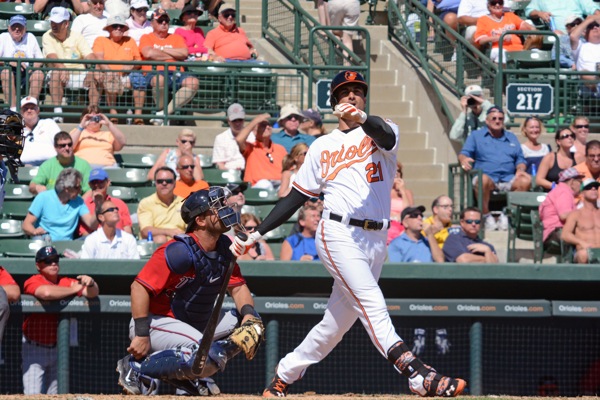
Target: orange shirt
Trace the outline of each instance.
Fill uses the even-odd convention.
[[[106,37],[98,37],[95,41],[93,47],[94,53],[103,53],[103,59],[106,60],[131,61],[141,61],[141,55],[138,47],[133,38],[128,37],[124,37],[120,44],[115,42]],[[123,69],[124,65],[109,65],[109,68],[115,70],[119,70]]]
[[[211,30],[207,33],[204,45],[207,49],[212,50],[219,56],[227,59],[242,60],[249,60],[251,56],[250,50],[253,46],[242,28],[236,27],[231,31],[226,31],[221,24],[216,28]]]
[[[246,160],[246,165],[244,181],[249,182],[253,185],[261,179],[276,180],[281,180],[282,174],[282,165],[283,159],[287,153],[284,147],[278,144],[271,142],[270,147],[266,148],[258,141],[254,143],[246,143],[246,147],[243,155]]]
[[[193,192],[204,189],[208,189],[210,187],[206,181],[202,180],[195,181],[192,185],[189,185],[180,179],[179,178],[176,182],[174,190],[174,194],[185,199],[190,194]]]
[[[488,15],[480,17],[477,21],[476,31],[474,35],[474,40],[478,43],[483,38],[496,37],[500,37],[503,32],[511,30],[519,30],[524,21],[515,14],[511,12],[505,12],[503,16],[499,21]],[[517,35],[511,35],[511,41],[503,43],[503,49],[507,51],[518,51],[523,50],[523,45],[520,39]],[[491,44],[493,48],[498,48],[500,43],[496,42]]]
[[[185,48],[187,51],[187,46],[184,39],[180,35],[174,34],[169,34],[164,40],[153,33],[143,35],[140,39],[139,48],[141,52],[146,47],[150,47],[158,49],[167,48]],[[148,71],[152,70],[152,66],[146,65],[142,66],[142,70]],[[163,61],[167,62],[177,62],[178,60],[171,58]],[[155,70],[161,71],[165,68],[161,66],[157,66]],[[170,66],[168,70],[176,70],[176,66]],[[142,53],[142,58],[145,60],[152,61],[151,60],[144,58]],[[183,71],[183,67],[179,70]]]

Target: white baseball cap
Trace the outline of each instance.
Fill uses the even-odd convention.
[[[302,113],[295,104],[287,104],[282,107],[280,114],[280,117],[278,118],[278,122],[291,116],[294,115],[298,116],[299,119],[304,119],[304,117]]]
[[[149,8],[149,5],[147,1],[145,0],[132,0],[130,4],[130,8],[136,9],[143,8]]]
[[[232,103],[227,110],[227,117],[229,121],[237,120],[238,119],[244,119],[245,117],[245,111],[242,105],[238,103]]]
[[[58,23],[62,23],[62,22],[70,20],[70,14],[68,10],[66,8],[62,7],[55,7],[51,10],[49,19],[51,22]]]
[[[21,107],[25,106],[27,104],[33,104],[37,106],[38,104],[38,102],[36,98],[29,96],[27,96],[22,99],[20,103]]]
[[[469,85],[471,86],[467,86],[465,90],[465,96],[473,95],[477,96],[481,96],[483,95],[483,91],[481,87],[478,85]]]

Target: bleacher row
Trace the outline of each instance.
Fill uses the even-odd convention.
[[[18,173],[19,182],[10,182],[5,185],[5,201],[0,212],[0,257],[34,257],[37,250],[45,244],[43,241],[33,241],[27,238],[21,227],[21,222],[26,216],[34,196],[29,192],[28,184],[38,172],[38,167],[21,167]],[[109,196],[121,199],[126,203],[132,216],[136,215],[140,200],[157,192],[152,180],[147,179],[148,170],[153,166],[157,158],[156,154],[115,154],[121,168],[106,170],[111,180],[111,185],[108,189]],[[251,213],[262,219],[271,211],[278,199],[277,191],[273,190],[249,188],[245,190],[246,203],[242,208],[242,213]],[[240,170],[222,170],[215,168],[210,157],[203,154],[200,158],[205,180],[211,185],[223,186],[229,183],[242,183],[242,175]],[[278,258],[282,242],[290,233],[296,223],[298,212],[284,224],[265,235],[264,239],[268,242],[276,258]],[[156,245],[140,239],[137,218],[133,217],[133,232],[138,240],[138,250],[142,258],[150,257]],[[52,242],[61,255],[67,250],[78,252],[83,244],[82,240]]]

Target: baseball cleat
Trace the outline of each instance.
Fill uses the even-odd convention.
[[[137,373],[132,369],[129,361],[130,355],[126,356],[118,361],[116,370],[119,374],[118,383],[123,389],[123,392],[128,395],[138,395],[142,394],[140,387],[140,383],[138,379]]]
[[[409,379],[409,387],[412,392],[417,394],[422,397],[455,397],[462,394],[467,384],[465,380],[458,378],[454,378],[443,376],[432,369],[422,380],[418,379]]]
[[[281,397],[286,397],[288,390],[290,385],[284,381],[276,374],[270,384],[263,392],[262,397],[268,398]]]

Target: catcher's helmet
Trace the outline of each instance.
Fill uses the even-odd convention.
[[[23,139],[23,131],[24,127],[22,118],[20,114],[10,110],[11,109],[5,109],[0,112],[0,154],[6,156],[10,159],[12,158],[18,160],[22,152],[24,144]]]
[[[228,229],[234,224],[238,224],[240,220],[240,215],[239,211],[227,204],[227,200],[231,195],[230,190],[226,188],[217,186],[213,186],[208,188],[191,193],[185,200],[181,209],[181,216],[183,220],[187,225],[186,232],[190,232],[193,229],[195,218],[209,210],[213,210]]]
[[[347,70],[339,73],[334,77],[331,83],[330,88],[330,102],[332,109],[337,105],[338,101],[336,97],[336,91],[341,87],[346,84],[353,83],[357,83],[363,85],[364,89],[365,96],[367,95],[368,89],[368,85],[365,80],[363,76],[359,73],[354,71]]]

